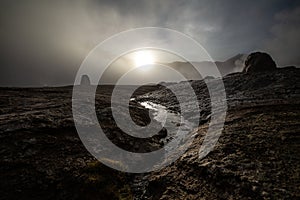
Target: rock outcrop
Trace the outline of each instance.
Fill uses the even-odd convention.
[[[90,86],[91,84],[90,79],[88,75],[83,75],[81,78],[81,80],[80,85],[83,86]]]
[[[254,52],[249,55],[245,61],[245,67],[243,71],[244,72],[250,73],[253,72],[272,71],[276,69],[276,64],[270,55],[266,53],[258,52]]]

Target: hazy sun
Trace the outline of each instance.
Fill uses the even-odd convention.
[[[144,50],[142,51],[135,52],[134,56],[133,60],[134,59],[135,66],[138,67],[151,64],[154,64],[155,60],[154,59],[153,53],[152,55],[151,51]]]

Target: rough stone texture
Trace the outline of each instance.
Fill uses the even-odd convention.
[[[148,178],[149,182],[144,195],[139,199],[264,199],[300,199],[299,189],[300,185],[300,160],[298,155],[300,150],[300,126],[299,122],[300,116],[300,69],[290,68],[258,73],[236,73],[225,77],[224,82],[227,95],[228,109],[224,130],[215,148],[202,160],[198,160],[198,152],[208,127],[208,120],[201,121],[199,128],[191,134],[196,134],[195,140],[184,155],[173,164],[160,171],[150,174]],[[180,111],[179,107],[168,90],[158,90],[140,97],[142,99],[161,103],[175,111]],[[201,118],[206,119],[210,116],[210,106],[208,92],[204,81],[193,81],[192,84],[199,97],[201,113]],[[214,81],[207,83],[214,85]],[[176,87],[180,87],[180,83]]]
[[[228,113],[226,125],[217,145],[214,149],[208,156],[201,160],[198,157],[198,152],[204,136],[207,130],[207,124],[200,126],[193,144],[183,156],[172,165],[150,175],[147,191],[149,199],[262,199],[295,199],[299,198],[299,182],[300,174],[298,153],[299,151],[300,132],[299,123],[299,104],[297,105],[281,105],[247,108],[236,110],[232,110]]]
[[[276,64],[270,55],[266,53],[259,52],[255,52],[250,54],[245,61],[245,67],[243,71],[248,73],[255,72],[267,71],[271,71],[276,69]]]
[[[59,88],[0,88],[0,195],[0,199],[52,199],[87,199],[132,199],[131,182],[132,176],[109,168],[100,163],[86,150],[77,134],[73,121],[71,105],[72,87],[63,87]],[[147,139],[142,142],[124,134],[112,122],[112,117],[110,111],[110,94],[113,86],[101,86],[96,96],[96,108],[102,128],[112,142],[125,149],[138,152],[152,151],[161,147],[159,139],[154,137]],[[148,111],[136,103],[132,103],[130,111],[133,119],[139,124],[146,124],[148,117]],[[139,94],[154,90],[150,86],[137,92]],[[122,163],[112,160],[106,161],[126,168]],[[126,92],[126,86],[123,91]]]
[[[99,163],[86,151],[79,138],[74,127],[71,109],[71,87],[26,89],[14,88],[0,88],[0,199],[132,199],[133,195],[137,199],[275,199],[299,199],[300,175],[300,162],[299,158],[300,146],[299,128],[300,110],[300,70],[295,68],[284,68],[279,70],[257,73],[237,73],[226,76],[224,82],[227,95],[228,109],[224,130],[215,149],[202,160],[198,160],[198,152],[207,128],[210,116],[210,101],[205,81],[190,81],[198,96],[202,119],[198,129],[192,134],[196,134],[194,142],[183,156],[173,164],[160,171],[145,175],[139,175],[132,181],[133,175],[118,172],[106,167]],[[109,99],[112,87],[101,88],[96,97],[96,108],[101,125],[111,140],[124,149],[140,152],[146,152],[162,147],[156,137],[147,140],[142,143],[123,134],[112,122]],[[153,87],[144,89],[136,94],[136,101],[131,103],[131,115],[139,125],[147,124],[148,118],[148,111],[139,105],[139,101],[147,100],[163,104],[172,111],[179,112],[178,102],[172,93],[166,89],[159,87]],[[188,103],[190,96],[183,91],[182,95]],[[214,84],[215,79],[211,79],[207,82],[218,89]],[[173,86],[181,88],[184,82]],[[113,163],[119,166],[123,163]]]

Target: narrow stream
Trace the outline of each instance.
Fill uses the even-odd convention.
[[[168,110],[165,106],[148,101],[146,101],[139,103],[143,106],[151,111],[154,116],[154,120],[155,120],[161,123],[162,127],[166,128],[168,130],[168,134],[166,138],[162,140],[165,142],[163,143],[166,143],[171,140],[177,140],[176,144],[180,144],[182,139],[187,134],[192,130],[195,125],[182,117],[180,114],[173,111]],[[181,127],[180,129],[178,128]]]
[[[145,108],[149,109],[155,120],[161,123],[162,127],[166,128],[168,132],[166,138],[161,140],[166,144],[170,141],[175,142],[175,146],[182,144],[184,142],[183,139],[185,135],[189,133],[194,126],[194,124],[184,119],[180,114],[173,111],[168,110],[165,106],[148,101],[144,101],[139,103]],[[134,181],[135,195],[134,200],[148,199],[145,193],[148,183],[147,179],[148,179],[149,174],[140,174],[136,176]],[[165,145],[166,158],[172,151],[172,147],[168,149]],[[134,98],[130,100],[135,100]]]

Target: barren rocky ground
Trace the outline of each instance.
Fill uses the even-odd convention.
[[[245,73],[240,73],[228,75],[223,79],[226,88],[228,108],[224,129],[215,149],[200,161],[198,152],[208,128],[208,123],[204,119],[196,131],[196,136],[193,143],[185,154],[178,160],[170,166],[149,176],[149,181],[144,198],[153,199],[298,199],[300,195],[299,191],[300,185],[300,174],[299,161],[300,139],[299,134],[300,130],[299,121],[300,117],[299,106],[300,101],[299,69],[289,68],[282,68],[271,72]],[[180,111],[179,106],[170,101],[169,91],[163,89],[155,91],[137,98],[161,103],[175,111]],[[201,118],[206,119],[210,112],[210,105],[206,102],[209,98],[206,86],[203,81],[191,81],[192,85],[199,96],[201,112]],[[208,84],[215,84],[212,79]],[[180,84],[175,86],[180,87]]]
[[[215,148],[202,160],[198,160],[198,152],[209,124],[210,106],[206,84],[202,81],[190,81],[197,94],[201,111],[200,115],[202,120],[195,131],[196,135],[193,143],[180,159],[162,170],[142,175],[127,174],[113,170],[96,161],[87,151],[81,142],[76,132],[73,121],[71,105],[72,87],[50,88],[0,88],[0,95],[0,163],[0,199],[163,199],[300,199],[300,168],[299,153],[300,149],[299,124],[300,114],[299,110],[300,98],[300,70],[295,68],[285,68],[267,72],[243,73],[232,74],[224,77],[224,81],[227,97],[228,109],[224,130]],[[96,99],[96,106],[98,118],[108,137],[121,147],[125,149],[140,152],[150,151],[162,147],[161,137],[153,137],[143,141],[129,137],[117,128],[113,122],[110,110],[110,94],[112,86],[99,87]],[[143,125],[148,124],[150,111],[142,107],[139,103],[145,101],[149,101],[163,105],[171,112],[180,112],[178,103],[170,91],[161,86],[148,86],[142,88],[133,95],[136,100],[131,103],[131,116],[138,124]],[[214,84],[214,79],[210,79],[208,84]],[[180,87],[183,83],[179,83],[173,87]]]
[[[124,173],[120,173],[105,166],[98,162],[85,148],[79,138],[75,128],[72,116],[71,102],[72,96],[72,87],[63,87],[61,88],[1,88],[0,129],[1,144],[0,157],[1,166],[0,167],[0,199],[97,199],[131,199],[133,195],[130,188],[130,184],[132,176]],[[133,148],[138,141],[130,140],[131,138],[122,133],[111,120],[112,117],[108,109],[110,106],[110,96],[113,86],[99,87],[96,106],[99,116],[99,120],[109,138],[123,148],[128,149]],[[148,118],[148,111],[137,105],[132,107],[131,112],[137,123],[142,124],[147,123]],[[151,138],[141,145],[140,151],[150,150],[161,146],[157,138]],[[143,93],[153,90],[153,86],[141,88],[136,94]],[[126,92],[126,86],[123,91]]]

